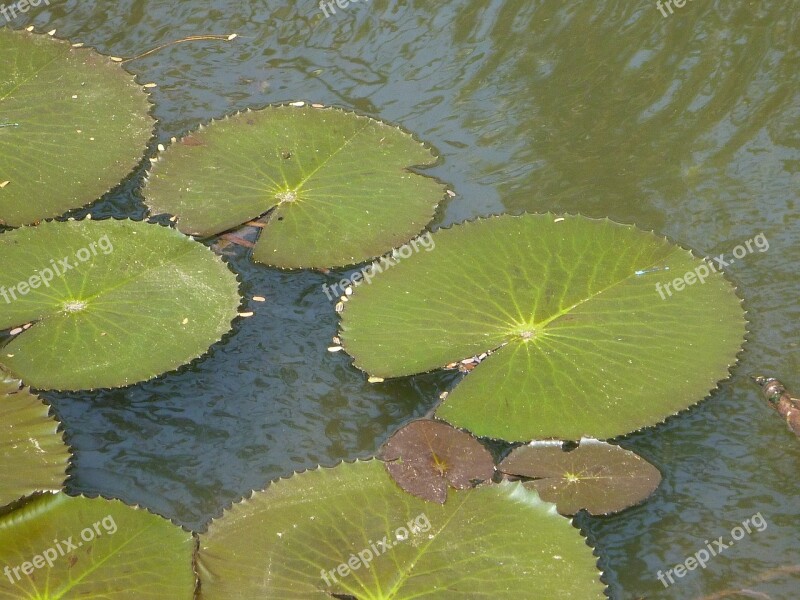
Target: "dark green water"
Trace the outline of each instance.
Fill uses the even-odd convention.
[[[746,374],[764,370],[800,392],[798,353],[800,134],[800,0],[757,3],[690,2],[665,19],[653,2],[549,2],[470,0],[443,2],[360,1],[326,20],[314,1],[55,1],[15,22],[94,46],[104,53],[127,57],[187,35],[239,33],[233,42],[196,42],[171,47],[127,65],[143,82],[157,82],[153,95],[160,143],[209,119],[248,107],[300,99],[344,106],[402,125],[439,149],[443,162],[429,172],[450,183],[459,194],[439,211],[437,227],[495,212],[544,210],[603,216],[662,233],[704,254],[718,255],[763,232],[770,250],[745,256],[726,269],[747,305],[751,334],[732,377],[698,407],[622,441],[661,468],[665,480],[650,502],[613,517],[577,519],[598,551],[612,598],[696,599],[731,588],[755,590],[763,595],[714,597],[800,598],[800,571],[772,571],[800,564],[798,479],[800,444],[761,399]],[[250,490],[295,470],[371,455],[396,427],[426,412],[454,377],[438,373],[370,386],[344,355],[325,352],[338,321],[320,286],[340,278],[313,273],[285,274],[252,265],[241,251],[230,262],[243,278],[243,294],[268,297],[201,361],[142,386],[95,394],[49,394],[76,454],[68,490],[115,497],[143,505],[196,530]],[[768,524],[666,589],[655,577],[759,511]],[[95,218],[145,213],[138,193],[142,170],[89,210]]]

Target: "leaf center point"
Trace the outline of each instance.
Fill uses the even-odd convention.
[[[63,303],[63,307],[64,311],[68,313],[73,313],[80,312],[86,309],[88,305],[86,301],[74,300]]]
[[[282,191],[276,194],[276,198],[280,204],[297,201],[298,197],[296,191],[292,190],[285,190],[287,191]]]

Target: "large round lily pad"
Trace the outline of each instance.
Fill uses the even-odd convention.
[[[195,541],[192,535],[162,518],[144,510],[130,507],[119,501],[73,497],[60,493],[31,499],[21,508],[0,517],[0,564],[5,570],[0,578],[0,598],[63,599],[91,598],[112,600],[133,599],[152,600],[193,598],[196,585],[192,564]]]
[[[37,491],[59,491],[65,479],[70,457],[70,453],[58,429],[58,423],[50,416],[48,407],[37,397],[21,386],[21,381],[9,376],[0,369],[0,508]]]
[[[562,449],[560,444],[544,443],[535,443],[517,448],[498,465],[497,469],[504,473],[529,479],[523,485],[537,490],[543,500],[555,503],[561,514],[573,515],[583,508],[593,515],[604,515],[614,513],[644,501],[655,491],[662,479],[658,469],[636,453],[611,444],[591,439],[583,439],[577,448],[567,451]]]
[[[369,260],[407,242],[425,227],[445,193],[445,188],[435,180],[411,172],[408,167],[432,164],[436,160],[432,151],[398,128],[367,117],[333,108],[275,106],[257,111],[247,111],[203,127],[171,145],[153,164],[144,192],[146,201],[153,211],[176,214],[178,227],[186,233],[206,237],[229,230],[271,212],[252,255],[256,261],[281,268],[315,268],[351,265]]]
[[[33,324],[0,350],[0,364],[34,388],[71,390],[122,386],[144,381],[185,364],[200,356],[229,330],[240,302],[236,277],[212,251],[175,230],[142,222],[109,220],[103,221],[48,222],[36,227],[27,227],[0,234],[0,329]]]
[[[529,597],[533,589],[537,597],[582,600],[605,598],[594,555],[576,529],[549,504],[516,482],[452,492],[444,505],[427,502],[399,490],[378,460],[307,472],[275,483],[230,510],[201,537],[198,564],[203,600],[251,600],[255,598],[308,599],[353,598],[357,600],[390,600],[456,598],[516,599]]]
[[[0,224],[17,226],[56,216],[94,201],[122,180],[142,158],[154,126],[147,94],[120,65],[88,48],[75,48],[70,43],[45,35],[0,28],[0,146]]]
[[[415,254],[374,278],[371,284],[358,286],[342,312],[341,340],[360,368],[377,377],[395,377],[424,372],[493,350],[448,396],[436,415],[481,436],[510,440],[608,438],[654,424],[704,398],[728,374],[745,335],[744,313],[733,286],[705,262],[660,236],[606,220],[546,214],[487,218],[434,233],[435,251]],[[676,291],[674,281],[691,273],[695,283]]]

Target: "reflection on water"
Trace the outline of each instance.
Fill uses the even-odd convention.
[[[145,82],[156,82],[154,114],[160,119],[159,142],[202,122],[248,106],[300,99],[341,105],[401,124],[438,148],[445,160],[431,172],[454,186],[458,194],[436,217],[440,225],[499,211],[577,212],[652,228],[706,255],[718,255],[763,232],[771,246],[727,268],[746,302],[752,334],[733,377],[697,408],[622,441],[661,468],[665,481],[650,502],[613,517],[576,519],[598,549],[613,598],[695,598],[745,586],[779,600],[797,597],[798,574],[780,568],[799,564],[797,482],[800,447],[762,400],[745,375],[756,370],[776,375],[798,390],[798,190],[800,183],[799,2],[750,3],[690,2],[665,19],[654,3],[467,0],[447,2],[370,0],[325,19],[316,1],[51,1],[51,7],[27,13],[27,22],[118,56],[130,56],[193,33],[240,34],[234,42],[200,42],[170,47],[128,65]],[[231,260],[245,282],[243,292],[269,298],[203,360],[179,372],[130,389],[94,394],[50,394],[77,455],[69,489],[118,496],[197,527],[248,490],[294,470],[370,454],[399,424],[426,411],[452,379],[441,373],[370,386],[343,355],[324,351],[337,326],[319,274],[283,274],[250,265],[242,257]],[[768,524],[666,589],[656,577],[759,511]],[[91,210],[94,217],[144,213],[137,191],[142,172]]]

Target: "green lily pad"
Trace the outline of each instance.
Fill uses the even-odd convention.
[[[194,596],[196,578],[192,569],[192,560],[195,544],[192,534],[147,511],[127,506],[119,501],[100,498],[71,497],[59,492],[30,499],[23,507],[0,517],[0,564],[4,569],[0,579],[0,598],[30,598],[54,600],[84,598],[161,600],[165,598],[191,600]]]
[[[46,35],[0,28],[0,144],[0,224],[18,226],[35,222],[93,202],[122,180],[142,158],[154,126],[147,94],[120,65],[88,48],[75,48],[68,42]]]
[[[175,230],[142,222],[108,220],[55,222],[9,231],[0,237],[0,330],[34,323],[0,350],[0,364],[34,388],[70,390],[124,386],[143,381],[186,364],[204,353],[229,330],[240,303],[236,277],[212,251]]]
[[[433,502],[444,503],[450,486],[457,489],[469,489],[477,483],[492,479],[495,470],[493,458],[489,451],[474,437],[445,423],[427,419],[413,421],[394,433],[384,446],[380,454],[391,477],[408,493]]]
[[[424,598],[527,598],[535,588],[538,597],[583,600],[605,598],[593,554],[577,530],[549,504],[516,482],[452,492],[444,505],[427,502],[399,490],[378,460],[310,471],[275,483],[229,510],[220,520],[213,521],[207,534],[201,535],[197,563],[204,600],[346,598],[361,600],[402,600]]]
[[[527,487],[535,489],[543,500],[555,503],[561,515],[573,515],[583,508],[593,515],[607,515],[641,503],[655,491],[662,479],[658,469],[634,452],[593,439],[583,439],[577,448],[567,451],[563,450],[560,444],[533,444],[517,448],[497,466],[498,470],[507,474],[532,479],[523,483]]]
[[[152,212],[176,215],[178,228],[185,233],[207,237],[232,229],[268,213],[261,236],[252,253],[255,261],[287,269],[345,266],[364,262],[407,242],[430,222],[446,188],[435,180],[409,171],[409,167],[427,165],[436,161],[433,152],[404,131],[373,119],[332,108],[273,106],[262,110],[244,112],[203,127],[171,145],[154,163],[143,193]]]
[[[59,432],[57,421],[49,415],[49,407],[26,388],[22,388],[20,381],[9,376],[0,369],[0,508],[36,491],[57,491],[62,488],[70,458],[70,453]]]
[[[531,214],[481,219],[434,233],[435,251],[415,254],[375,277],[370,285],[359,285],[343,309],[340,336],[345,350],[355,358],[355,365],[376,377],[397,377],[430,371],[493,350],[457,385],[437,411],[437,416],[477,435],[508,440],[609,438],[657,423],[703,399],[728,373],[745,338],[744,314],[732,284],[703,261],[660,236],[606,220]],[[675,292],[673,280],[696,270],[708,276]],[[671,295],[662,291],[669,282]]]

